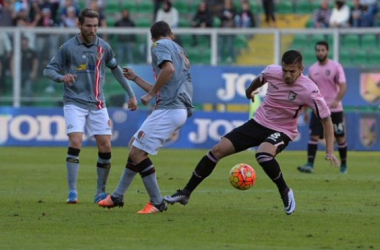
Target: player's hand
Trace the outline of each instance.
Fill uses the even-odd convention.
[[[331,162],[331,163],[334,167],[338,167],[340,166],[340,162],[333,153],[326,153],[326,155],[325,159]]]
[[[62,81],[63,79],[63,81],[66,85],[71,86],[74,82],[75,84],[75,81],[77,77],[76,75],[70,74],[66,74],[65,76],[64,74]]]
[[[256,91],[253,92],[251,92],[249,96],[246,97],[249,99],[251,99],[252,103],[256,102],[255,101],[255,95],[259,93]]]
[[[339,102],[338,101],[334,101],[331,105],[331,108],[336,108],[337,107]]]
[[[123,68],[123,73],[124,77],[128,79],[129,80],[133,80],[135,79],[137,75],[136,74],[133,70],[134,69],[128,68]]]
[[[128,102],[128,109],[132,111],[133,111],[137,110],[138,105],[136,97],[131,97]]]
[[[151,100],[155,97],[153,96],[149,93],[148,93],[146,94],[145,95],[141,97],[141,101],[143,105],[147,105],[149,102]]]

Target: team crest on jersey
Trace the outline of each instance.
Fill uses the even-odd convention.
[[[144,139],[145,135],[146,134],[142,131],[139,131],[137,137],[137,138],[141,140]]]
[[[331,72],[330,70],[326,70],[326,76],[330,76]]]
[[[376,115],[365,115],[361,117],[360,118],[360,140],[363,146],[370,147],[377,143],[377,126],[378,128]]]
[[[297,95],[295,92],[291,91],[290,90],[288,97],[289,100],[295,100],[296,99]]]

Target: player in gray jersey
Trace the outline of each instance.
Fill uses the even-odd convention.
[[[64,101],[64,114],[66,125],[66,129],[69,139],[69,146],[66,161],[69,192],[67,203],[74,204],[78,202],[78,196],[77,185],[79,166],[79,156],[82,145],[82,139],[86,128],[88,136],[94,136],[98,147],[97,174],[97,189],[94,200],[96,203],[108,196],[105,192],[108,177],[111,165],[111,122],[109,118],[105,103],[103,88],[105,81],[105,67],[110,68],[114,76],[129,95],[128,108],[133,111],[137,109],[137,101],[133,91],[124,77],[122,70],[118,65],[113,52],[109,44],[96,35],[98,26],[99,14],[91,9],[83,9],[78,18],[78,26],[80,33],[63,44],[58,52],[49,63],[44,70],[44,76],[56,82],[62,82],[64,86],[63,103]]]
[[[137,173],[141,176],[146,189],[149,195],[150,200],[146,206],[137,213],[142,214],[147,214],[165,211],[167,207],[160,192],[155,172],[155,168],[148,154],[155,155],[158,151],[174,132],[184,125],[188,117],[192,115],[193,110],[192,99],[192,94],[193,90],[190,73],[190,63],[185,52],[178,44],[173,41],[173,35],[169,25],[165,22],[161,21],[153,24],[150,30],[153,43],[151,50],[152,54],[152,63],[156,77],[156,81],[154,85],[137,76],[133,70],[129,68],[124,68],[124,76],[135,83],[148,93],[141,97],[142,104],[146,105],[156,96],[156,105],[154,110],[144,122],[131,141],[130,151],[127,164],[120,181],[114,192],[105,199],[99,202],[99,206],[110,208],[124,205],[123,197],[129,186]]]

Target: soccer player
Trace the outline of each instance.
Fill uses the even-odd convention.
[[[110,68],[114,76],[125,90],[129,96],[128,106],[133,112],[137,107],[137,101],[134,93],[124,76],[121,68],[116,61],[115,56],[109,44],[97,36],[99,14],[91,9],[85,9],[80,12],[78,19],[78,27],[81,32],[64,43],[56,54],[46,67],[44,71],[45,76],[56,82],[62,82],[64,86],[63,100],[64,104],[64,114],[66,125],[66,130],[69,140],[69,144],[66,161],[69,191],[67,203],[78,203],[78,196],[77,185],[79,166],[79,157],[82,145],[82,139],[86,127],[89,136],[95,136],[98,149],[97,172],[97,189],[94,200],[96,203],[107,196],[105,192],[107,181],[111,166],[111,124],[106,107],[103,89],[105,82],[105,67]]]
[[[225,135],[199,162],[186,186],[170,196],[165,196],[164,199],[170,204],[179,203],[183,205],[187,204],[192,193],[201,182],[210,175],[219,161],[225,157],[240,152],[249,148],[258,146],[256,153],[256,160],[271,180],[276,184],[285,208],[285,212],[288,216],[295,211],[296,205],[292,189],[288,187],[281,171],[280,166],[275,157],[286,148],[289,142],[295,139],[298,133],[297,128],[298,118],[304,106],[312,108],[321,121],[324,128],[326,140],[326,159],[331,161],[334,166],[339,166],[339,160],[334,156],[333,139],[333,128],[328,107],[318,88],[312,81],[302,74],[303,68],[302,56],[298,51],[289,50],[282,55],[282,66],[276,65],[270,65],[265,68],[258,77],[254,79],[246,91],[246,98],[254,101],[255,91],[268,82],[267,94],[262,104],[256,111],[253,118]]]
[[[156,77],[154,85],[146,81],[129,68],[124,68],[124,76],[133,81],[147,93],[140,99],[145,106],[156,96],[156,105],[154,110],[148,117],[136,133],[131,141],[130,151],[126,166],[117,187],[112,194],[105,199],[99,202],[99,206],[110,208],[124,205],[124,195],[137,173],[139,173],[149,196],[150,200],[144,208],[137,213],[144,214],[156,213],[165,211],[167,207],[160,192],[155,172],[155,168],[148,154],[156,155],[158,151],[174,132],[184,125],[188,117],[192,115],[193,110],[192,99],[193,90],[190,72],[190,63],[184,51],[178,44],[173,41],[174,36],[168,24],[162,20],[153,24],[150,30],[153,44],[151,48],[152,60],[152,64]]]
[[[345,134],[345,128],[343,108],[341,101],[347,90],[345,74],[341,64],[328,58],[329,48],[329,44],[324,41],[318,41],[315,46],[315,50],[318,61],[311,66],[309,70],[309,78],[316,83],[330,110],[333,124],[335,138],[338,145],[339,154],[341,162],[340,171],[342,173],[347,173],[347,165],[346,161],[347,157],[347,146]],[[308,143],[307,158],[307,163],[303,166],[296,167],[300,172],[307,173],[314,173],[314,162],[318,146],[318,141],[323,138],[323,127],[315,113],[311,113],[309,128],[310,126],[310,139]],[[305,111],[305,121],[309,121],[309,115],[306,108]]]

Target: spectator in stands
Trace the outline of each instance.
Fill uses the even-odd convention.
[[[335,6],[332,10],[332,14],[331,14],[329,22],[329,26],[333,28],[342,28],[347,27],[349,26],[350,10],[344,0],[336,0],[335,2]]]
[[[278,26],[276,24],[275,7],[275,3],[274,0],[262,0],[262,3],[265,14],[265,20],[268,28],[269,27],[274,27]]]
[[[90,9],[94,10],[94,11],[99,13],[99,27],[107,27],[106,17],[104,13],[100,7],[99,4],[99,0],[91,0],[89,7]],[[103,39],[105,39],[104,37],[103,35]]]
[[[117,36],[118,44],[118,54],[121,58],[117,59],[121,64],[124,63],[133,64],[134,62],[134,52],[136,45],[136,36],[133,34],[130,34],[126,35],[119,35]],[[130,15],[130,11],[128,9],[124,9],[123,11],[122,9],[122,15],[121,19],[116,22],[114,26],[117,27],[135,27],[135,22],[131,19]],[[126,57],[127,61],[124,61]]]
[[[169,24],[172,29],[175,28],[177,28],[179,24],[179,13],[177,9],[172,5],[171,1],[167,0],[164,0],[163,3],[162,8],[158,10],[155,22],[162,21],[164,21]]]
[[[329,27],[329,24],[331,13],[332,12],[329,6],[329,0],[322,0],[321,2],[321,6],[319,9],[315,10],[313,17],[314,25],[315,28],[324,28]]]
[[[95,2],[97,3],[97,7],[99,11],[104,12],[106,9],[106,0],[86,0],[86,6],[91,6],[92,2],[96,1]],[[119,2],[121,2],[120,0]]]
[[[355,27],[356,28],[361,27],[361,21],[363,9],[363,7],[360,2],[360,0],[353,0],[353,5],[350,12],[350,20],[349,22],[351,27]]]
[[[65,0],[64,6],[61,8],[60,15],[60,26],[67,27],[72,27],[68,24],[72,22],[71,21],[67,22],[66,19],[68,18],[69,14],[69,8],[71,11],[73,7],[75,10],[75,16],[77,17],[79,14],[79,9],[75,7],[72,0]],[[76,22],[75,25],[74,27],[76,27]],[[71,17],[72,19],[72,16]]]
[[[213,27],[213,15],[211,11],[210,11],[206,2],[205,1],[201,1],[199,5],[197,11],[194,16],[192,20],[192,27],[195,28],[208,28]],[[192,46],[196,46],[198,43],[197,35],[193,35],[193,42]]]
[[[242,8],[240,12],[235,17],[235,25],[236,27],[245,28],[252,28],[256,26],[255,23],[255,18],[250,8],[250,5],[248,0],[243,0],[242,3]]]
[[[219,36],[220,40],[219,45],[218,57],[219,61],[225,60],[227,63],[231,63],[234,59],[235,55],[234,48],[234,35],[224,35],[224,34]],[[219,14],[219,17],[221,21],[221,28],[235,28],[235,20],[236,10],[233,4],[233,0],[224,0],[224,5]]]
[[[5,93],[6,89],[6,73],[9,68],[11,55],[12,51],[12,44],[10,39],[7,33],[5,32],[0,32],[0,66],[1,64],[0,71],[0,94]]]
[[[67,8],[67,16],[62,20],[61,25],[62,27],[75,28],[77,25],[78,18],[77,15],[77,11],[74,6],[71,6]]]
[[[15,25],[16,12],[14,10],[11,6],[11,1],[9,0],[4,0],[3,4],[0,7],[0,27],[10,27]]]
[[[29,47],[29,41],[27,37],[23,36],[21,40],[21,56],[22,54],[21,63],[21,78],[22,96],[25,97],[31,98],[33,94],[33,87],[35,87],[36,82],[39,63],[37,54],[34,50]],[[13,62],[13,56],[11,62],[11,67],[12,75],[14,75]],[[32,103],[28,99],[27,104]]]
[[[363,4],[362,6],[362,10],[360,16],[360,26],[358,27],[373,27],[375,23],[376,15],[376,14],[375,10],[371,9],[372,8],[371,6],[367,4]]]

